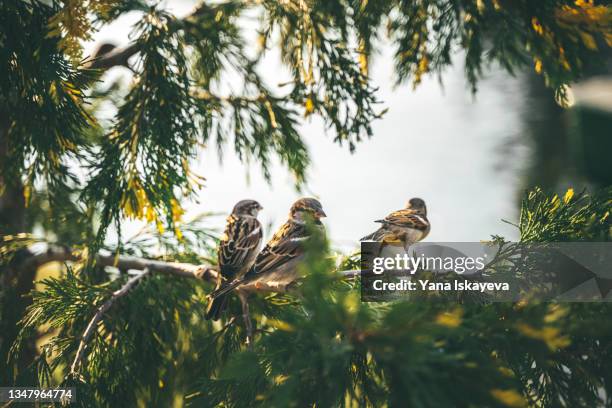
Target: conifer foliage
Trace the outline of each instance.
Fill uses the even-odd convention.
[[[357,259],[331,253],[323,236],[313,240],[302,268],[305,276],[293,293],[252,296],[250,303],[255,342],[247,348],[240,301],[232,298],[228,314],[218,323],[203,319],[214,270],[217,217],[211,213],[186,222],[182,206],[199,192],[203,180],[191,168],[203,148],[233,149],[245,163],[255,162],[269,179],[271,162],[279,160],[302,186],[307,176],[309,156],[299,125],[302,118],[319,117],[337,143],[353,151],[386,110],[367,74],[379,43],[389,41],[395,51],[395,79],[417,86],[425,75],[441,74],[457,54],[463,57],[467,78],[474,92],[483,69],[490,63],[500,64],[510,73],[531,65],[564,103],[567,84],[580,77],[585,61],[595,61],[612,42],[610,8],[590,1],[419,0],[375,0],[202,1],[188,16],[177,18],[160,5],[136,0],[41,1],[3,0],[0,16],[0,271],[0,384],[77,387],[80,406],[306,406],[592,406],[611,403],[612,326],[606,304],[464,304],[441,302],[360,303],[358,278],[348,278],[338,271],[359,268]],[[611,239],[609,215],[612,194],[551,196],[537,189],[526,194],[518,227],[523,242],[576,240],[605,242]],[[128,45],[107,48],[93,57],[83,55],[81,42],[128,12],[139,13]],[[267,82],[260,63],[275,48],[290,79],[278,87]],[[120,233],[123,220],[145,219],[152,228],[127,241]],[[46,278],[34,288],[36,269],[60,260],[60,275]],[[131,82],[107,83],[107,69],[131,69]],[[113,225],[120,243],[109,248],[107,238]],[[101,106],[114,106],[111,120],[100,113]]]

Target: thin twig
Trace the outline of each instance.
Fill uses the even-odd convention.
[[[208,342],[208,346],[212,347],[219,337],[226,331],[234,324],[236,320],[236,316],[232,316],[229,320],[221,329],[214,333],[209,343]]]
[[[2,405],[2,407],[0,408],[7,408],[12,405],[15,400],[11,400],[6,403],[7,404]]]
[[[226,331],[235,321],[236,317],[234,316],[232,316],[226,324],[216,333],[217,335]]]
[[[360,276],[362,272],[361,270],[346,270],[344,271],[343,271],[338,272],[344,276],[342,277],[348,278]]]
[[[145,270],[140,274],[131,278],[119,289],[113,293],[111,297],[104,302],[97,310],[87,326],[81,337],[81,340],[74,360],[71,366],[70,373],[71,376],[77,376],[82,362],[86,355],[86,349],[90,339],[97,327],[103,316],[118,299],[124,296],[140,281],[149,274],[151,273],[151,269],[145,268]]]
[[[248,303],[247,297],[248,295],[242,291],[238,291],[237,293],[241,303],[242,307],[242,316],[245,324],[246,334],[246,343],[248,348],[251,349],[253,348],[253,329]]]

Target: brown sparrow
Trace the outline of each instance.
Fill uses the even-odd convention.
[[[407,203],[406,208],[393,212],[382,220],[376,220],[375,222],[383,224],[378,230],[360,239],[360,241],[374,241],[386,243],[400,242],[406,250],[413,243],[420,241],[426,237],[430,230],[430,224],[427,218],[427,209],[424,200],[417,198],[412,198]]]
[[[261,244],[263,235],[262,228],[257,216],[262,207],[256,200],[242,200],[236,204],[227,220],[225,231],[219,243],[218,256],[219,273],[215,290],[220,290],[230,282],[243,277],[253,264]],[[215,298],[209,298],[206,314],[207,319],[217,320],[227,305],[227,296],[219,296]]]
[[[320,219],[326,216],[319,201],[313,198],[301,198],[292,205],[288,219],[278,230],[264,248],[257,256],[254,263],[248,272],[242,278],[238,278],[228,285],[213,292],[211,296],[215,298],[222,296],[235,289],[257,288],[260,283],[270,284],[271,283],[279,287],[288,285],[296,280],[298,276],[297,266],[303,258],[305,252],[304,243],[310,236],[311,230],[307,224],[309,220],[324,233],[324,227]]]

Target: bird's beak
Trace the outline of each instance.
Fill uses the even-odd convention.
[[[315,214],[317,217],[322,218],[327,217],[326,213],[321,209],[322,210],[317,210]]]

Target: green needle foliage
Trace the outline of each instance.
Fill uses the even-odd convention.
[[[81,129],[92,125],[94,120],[87,112],[84,105],[84,93],[93,77],[93,73],[73,65],[57,47],[57,38],[49,37],[47,24],[54,12],[53,8],[34,2],[4,2],[0,19],[0,78],[0,108],[3,132],[8,128],[8,135],[2,135],[2,143],[11,159],[3,157],[0,164],[5,183],[14,178],[23,179],[30,188],[37,179],[44,179],[49,185],[50,191],[66,194],[66,187],[73,177],[64,160],[77,156],[85,141]]]
[[[185,54],[182,43],[174,31],[169,28],[171,17],[164,13],[151,12],[136,28],[138,35],[137,43],[143,52],[142,69],[133,88],[129,92],[117,113],[118,118],[100,152],[101,160],[97,159],[90,170],[95,174],[85,190],[86,199],[95,202],[119,203],[122,205],[105,205],[101,217],[102,226],[108,226],[111,221],[119,219],[121,208],[128,216],[156,218],[158,211],[169,215],[168,223],[172,224],[173,208],[178,205],[173,187],[187,189],[189,185],[186,160],[194,156],[197,130],[191,121],[196,114],[199,106],[190,94],[190,80],[187,75]],[[99,235],[103,237],[103,229]]]
[[[295,406],[466,406],[517,407],[521,406],[566,407],[610,405],[612,334],[608,304],[520,302],[486,304],[425,299],[387,303],[361,303],[358,278],[346,280],[334,272],[337,263],[330,257],[325,240],[317,236],[310,242],[302,270],[305,278],[292,295],[251,296],[250,307],[256,329],[254,346],[247,349],[239,302],[233,298],[228,312],[218,324],[204,320],[205,296],[212,284],[161,275],[149,276],[107,312],[88,348],[88,357],[78,378],[66,377],[82,332],[97,307],[125,282],[125,278],[94,285],[86,275],[68,271],[64,277],[44,280],[44,290],[34,293],[34,302],[21,323],[22,337],[46,324],[55,329],[35,365],[41,386],[77,384],[80,406],[133,406],[138,402],[162,407],[178,398],[196,407]],[[526,194],[519,226],[523,242],[575,239],[577,233],[582,241],[611,241],[612,233],[609,212],[612,202],[612,189],[595,196],[567,194],[564,198],[550,196],[537,189]],[[551,230],[531,227],[550,216],[556,217]]]

